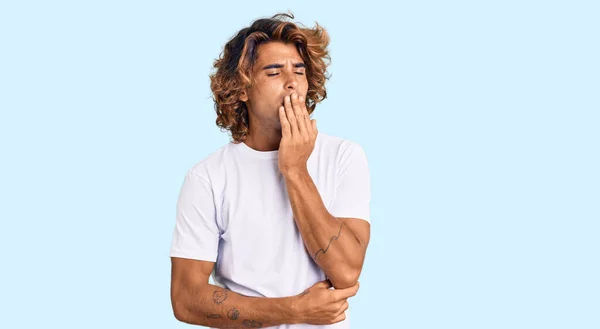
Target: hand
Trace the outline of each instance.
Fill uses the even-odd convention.
[[[330,290],[333,284],[328,280],[318,282],[302,293],[294,297],[296,301],[297,310],[301,323],[317,325],[323,325],[332,324],[343,321],[346,317],[344,312],[348,309],[349,305],[347,299],[356,295],[359,288],[358,282],[353,286],[347,288]]]
[[[306,170],[306,164],[313,150],[318,132],[315,119],[310,119],[306,106],[304,97],[299,97],[296,92],[284,98],[284,105],[279,110],[279,114],[282,130],[282,137],[279,148],[278,161],[279,169],[284,175],[290,172],[302,170]]]

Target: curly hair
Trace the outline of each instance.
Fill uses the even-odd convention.
[[[313,113],[317,104],[327,97],[325,85],[326,80],[330,78],[327,74],[326,70],[331,61],[327,47],[329,43],[328,33],[317,22],[314,29],[307,28],[302,25],[286,21],[285,17],[294,19],[293,14],[280,13],[268,18],[263,18],[255,21],[248,27],[242,29],[231,39],[226,44],[219,58],[215,60],[213,65],[217,72],[210,75],[211,89],[217,115],[216,124],[223,131],[230,130],[233,143],[239,143],[245,140],[249,131],[249,125],[248,110],[245,103],[240,100],[242,89],[251,87],[254,83],[251,72],[257,57],[258,45],[272,41],[279,41],[288,44],[294,44],[306,66],[306,75],[308,83],[308,91],[306,97],[306,104],[309,114]]]

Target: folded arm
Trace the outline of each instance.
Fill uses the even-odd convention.
[[[284,174],[287,190],[294,215],[294,219],[300,231],[307,249],[313,259],[326,275],[337,289],[349,287],[355,284],[361,273],[370,236],[370,225],[366,220],[355,218],[339,218],[332,215],[328,212],[316,187],[307,170],[300,170]]]
[[[293,308],[292,297],[278,298],[254,297],[245,296],[224,288],[207,283],[214,266],[214,262],[203,261],[172,257],[171,300],[174,314],[177,320],[187,323],[215,328],[262,328],[286,324],[298,323],[299,319]]]

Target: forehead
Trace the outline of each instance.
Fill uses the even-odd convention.
[[[280,63],[283,64],[287,61],[290,60],[294,62],[303,62],[303,61],[294,44],[285,44],[281,42],[268,42],[259,45],[257,51],[257,59],[256,63],[259,68],[264,64]]]

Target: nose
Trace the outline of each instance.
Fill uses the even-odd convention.
[[[290,72],[286,73],[286,78],[285,87],[288,91],[289,92],[288,94],[297,89],[298,85],[298,83],[297,78],[298,80],[298,75],[293,72]]]

